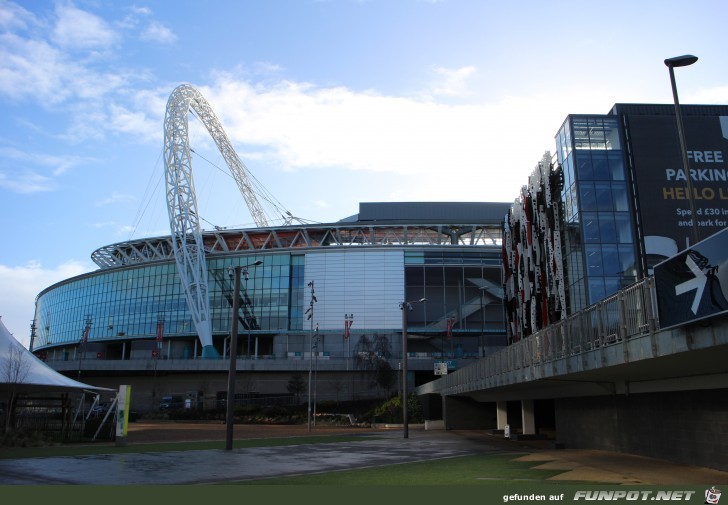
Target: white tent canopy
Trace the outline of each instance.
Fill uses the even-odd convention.
[[[16,393],[27,393],[59,391],[103,390],[107,391],[111,390],[85,384],[69,378],[55,371],[36,357],[17,340],[13,336],[4,325],[0,315],[0,391],[12,391]]]

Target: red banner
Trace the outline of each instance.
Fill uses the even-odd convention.
[[[163,340],[164,332],[164,323],[165,322],[161,321],[157,323],[156,336],[156,338],[157,342],[161,342]]]
[[[344,340],[348,340],[350,337],[350,328],[353,322],[353,319],[346,319],[345,321],[344,336]]]

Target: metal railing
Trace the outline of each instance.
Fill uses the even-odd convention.
[[[466,367],[445,376],[439,381],[421,386],[420,393],[445,391],[455,393],[484,386],[487,381],[492,386],[509,373],[522,373],[520,380],[531,380],[529,367],[620,343],[632,337],[653,333],[659,329],[654,278],[650,277],[638,282],[564,320],[558,322]]]

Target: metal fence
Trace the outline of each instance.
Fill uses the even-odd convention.
[[[632,337],[648,334],[658,330],[657,307],[653,276],[636,283],[564,320],[560,321],[462,369],[444,376],[437,386],[432,382],[430,389],[447,390],[452,393],[463,389],[465,384],[474,384],[501,375],[526,369],[531,366],[579,354],[606,346],[618,344]],[[430,391],[420,390],[425,393]]]

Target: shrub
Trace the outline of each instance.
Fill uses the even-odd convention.
[[[10,431],[0,435],[0,447],[39,447],[48,446],[54,444],[41,432]]]
[[[396,396],[391,398],[375,408],[372,413],[373,417],[379,422],[390,423],[403,423],[401,396]],[[413,423],[420,423],[424,422],[424,418],[423,411],[419,397],[413,393],[408,396],[407,410],[408,408],[408,422]]]

